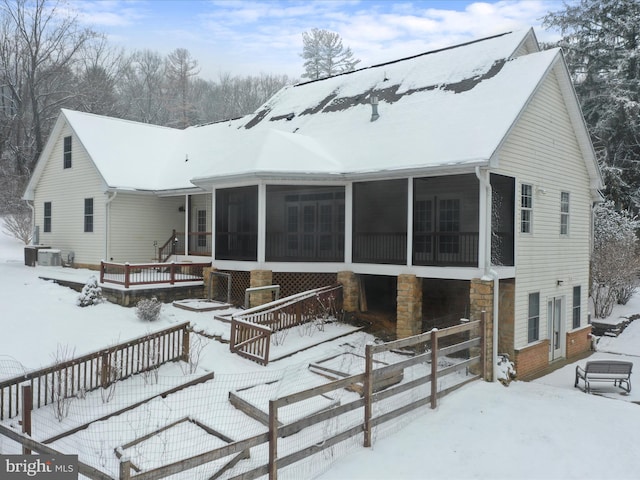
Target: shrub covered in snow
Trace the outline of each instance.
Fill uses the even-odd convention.
[[[160,314],[162,303],[158,301],[156,297],[152,297],[151,299],[146,299],[140,300],[137,304],[136,309],[136,313],[139,319],[146,321],[153,321],[157,320]]]
[[[514,364],[507,355],[499,355],[497,361],[497,373],[496,371],[497,378],[503,385],[508,386],[512,380],[516,380],[516,372]]]
[[[97,278],[95,276],[91,276],[83,288],[77,300],[77,305],[84,307],[97,304],[103,301],[102,291],[98,284]]]

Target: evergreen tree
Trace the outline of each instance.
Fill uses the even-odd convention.
[[[550,13],[544,19],[545,27],[558,27],[563,35],[558,44],[565,52],[567,61],[607,186],[606,194],[620,208],[640,209],[640,60],[640,0],[581,0],[576,4],[565,5],[563,10]]]
[[[301,55],[304,60],[305,73],[301,77],[312,79],[324,78],[344,72],[353,71],[360,60],[354,58],[351,49],[343,46],[342,40],[339,34],[325,30],[314,28],[311,31],[303,32],[303,52]]]

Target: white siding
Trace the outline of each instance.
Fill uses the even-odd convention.
[[[61,250],[64,260],[70,251],[75,252],[75,262],[85,264],[98,264],[103,254],[104,248],[104,202],[103,183],[88,155],[69,127],[65,125],[54,145],[51,155],[46,161],[43,173],[34,193],[35,225],[39,227],[40,243]],[[93,232],[84,232],[84,198],[93,198],[94,215],[93,220]],[[63,138],[72,135],[72,168],[63,169]],[[50,233],[44,233],[44,202],[52,202],[52,227]]]
[[[547,301],[555,297],[564,297],[564,332],[572,330],[572,288],[578,285],[582,287],[581,313],[581,326],[586,325],[589,270],[589,257],[591,206],[588,175],[560,90],[556,76],[553,72],[547,78],[510,135],[500,152],[500,164],[499,173],[516,176],[516,287],[515,310],[515,349],[527,345],[528,293],[540,292],[540,339],[548,338]],[[520,234],[520,187],[522,183],[533,185],[533,228],[531,234]],[[570,192],[570,223],[568,235],[560,235],[560,196],[563,191]],[[562,280],[562,285],[558,286],[558,280]]]
[[[185,196],[159,198],[152,194],[135,194],[119,192],[110,205],[109,260],[114,262],[147,263],[152,261],[156,256],[156,248],[160,247],[170,238],[173,229],[180,232],[184,230],[185,220],[185,212],[180,212],[178,208],[185,205]],[[153,246],[156,241],[158,246]]]

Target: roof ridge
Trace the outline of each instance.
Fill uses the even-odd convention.
[[[84,115],[98,118],[106,120],[127,123],[143,126],[153,127],[157,128],[166,129],[173,131],[182,131],[185,129],[180,129],[173,127],[166,126],[143,122],[127,119],[98,114],[76,110],[61,108],[61,110],[68,119],[67,113]]]
[[[340,73],[326,77],[311,80],[293,85],[293,87],[301,86],[345,75],[347,75],[366,70],[386,66],[420,57],[454,49],[497,38],[514,33],[513,31],[506,32],[486,37],[472,40],[458,44],[437,49],[389,61],[364,67],[350,71]]]

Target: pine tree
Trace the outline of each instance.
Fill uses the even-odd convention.
[[[344,47],[340,35],[336,33],[321,29],[313,28],[311,31],[303,32],[303,52],[301,56],[304,60],[305,73],[301,76],[304,78],[315,79],[324,78],[344,72],[353,71],[360,60],[353,57],[353,53],[349,47]]]
[[[576,90],[607,185],[606,195],[621,208],[631,208],[637,212],[640,207],[640,63],[640,0],[581,0],[577,4],[566,5],[562,11],[549,13],[544,20],[544,26],[559,28],[563,37],[557,44],[563,48],[575,84]]]

